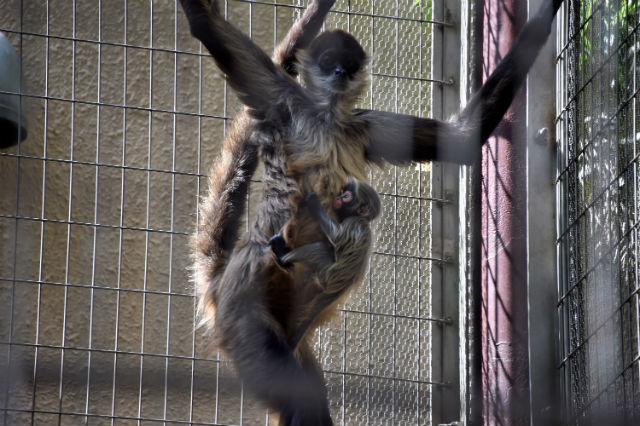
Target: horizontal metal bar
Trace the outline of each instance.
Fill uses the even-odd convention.
[[[98,223],[83,222],[67,220],[42,218],[31,217],[15,215],[0,214],[0,218],[11,219],[49,223],[95,227],[109,229],[126,230],[146,232],[159,233],[175,235],[191,235],[191,232],[185,232],[166,230],[149,228],[102,224]]]
[[[1,32],[25,36],[46,38],[52,40],[70,41],[71,42],[93,44],[104,46],[108,46],[149,51],[152,52],[158,52],[176,54],[207,57],[210,54],[191,51],[164,48],[126,43],[76,37],[35,32],[14,30],[0,27]]]
[[[9,277],[0,277],[0,281],[23,283],[37,285],[42,285],[75,288],[97,290],[111,291],[121,293],[148,294],[154,295],[169,296],[186,297],[191,298],[196,297],[191,293],[172,292],[170,291],[154,290],[119,287],[115,287],[104,285],[87,284],[77,283],[67,283],[58,281],[26,279]]]
[[[19,95],[24,97],[50,101],[64,102],[83,105],[129,110],[134,110],[146,112],[168,114],[168,115],[187,116],[198,118],[206,118],[226,120],[234,119],[231,117],[184,111],[163,109],[131,105],[107,103],[105,102],[68,98],[34,94],[25,92],[19,93],[1,90],[0,89],[0,94],[8,94]]]
[[[350,313],[378,317],[384,317],[396,319],[408,319],[420,321],[431,322],[435,322],[444,325],[452,325],[453,323],[451,318],[420,317],[411,315],[393,314],[373,312],[351,309],[339,309],[340,312]]]
[[[154,422],[166,424],[170,423],[190,425],[213,426],[238,426],[238,425],[215,422],[216,423],[197,421],[181,420],[170,418],[158,418],[142,416],[131,416],[113,415],[93,413],[68,411],[59,410],[57,411],[36,409],[0,408],[0,412],[4,412],[9,413],[44,414],[59,416],[76,416],[85,418],[108,419],[134,421]]]
[[[8,277],[0,277],[0,281],[23,283],[37,285],[57,286],[62,287],[109,291],[121,293],[142,294],[165,296],[193,298],[195,297],[193,293],[187,293],[157,290],[140,289],[136,288],[113,287],[104,285],[73,283],[68,283],[56,281],[45,281]],[[449,318],[443,318],[423,317],[408,315],[384,313],[351,309],[344,309],[338,308],[338,312],[350,313],[375,317],[386,317],[396,319],[405,319],[429,322],[434,322],[446,325],[450,325],[454,322]]]
[[[451,86],[456,83],[452,80],[443,80],[423,78],[412,77],[396,75],[389,74],[383,73],[372,73],[371,76],[390,78],[400,80],[407,80],[423,82],[437,83],[443,85]]]
[[[213,363],[220,363],[221,361],[215,358],[191,356],[169,354],[163,353],[158,353],[110,349],[64,345],[58,345],[38,343],[12,342],[10,341],[0,341],[0,345],[8,345],[12,346],[45,349],[86,352],[112,354],[134,356],[141,356],[159,358],[165,358],[181,360],[207,361]]]
[[[455,264],[456,262],[452,260],[448,259],[431,257],[425,257],[412,255],[408,255],[397,253],[388,253],[377,251],[373,251],[372,254],[389,257],[418,260],[423,260],[437,263],[448,264]]]
[[[372,379],[387,380],[395,382],[408,383],[421,385],[440,386],[447,386],[448,384],[441,382],[425,381],[406,379],[395,377],[382,376],[365,374],[349,372],[343,372],[331,370],[323,370],[324,373],[346,376],[355,377],[359,377],[363,378]]]
[[[180,176],[185,176],[201,178],[207,178],[208,174],[203,174],[165,169],[150,168],[138,166],[134,166],[109,163],[101,163],[90,161],[70,160],[70,159],[46,157],[32,155],[0,152],[0,157],[7,157],[34,160],[60,163],[76,165],[81,165],[129,170],[135,171],[152,172]],[[425,197],[391,193],[385,192],[378,192],[379,195],[393,197],[402,199],[432,202],[438,204],[454,204],[455,201],[443,198],[435,197]],[[261,183],[262,179],[250,179],[254,183]]]
[[[179,355],[163,353],[157,353],[96,348],[94,347],[88,348],[88,347],[53,345],[51,344],[14,342],[8,341],[0,341],[0,345],[8,345],[16,347],[21,347],[59,350],[97,353],[101,353],[115,355],[138,356],[191,361],[205,361],[214,364],[219,364],[224,361],[215,358]],[[447,383],[430,381],[400,378],[398,377],[358,373],[323,369],[324,373],[339,375],[344,376],[358,377],[421,385],[440,386],[446,386]]]
[[[124,165],[109,163],[101,163],[90,161],[70,160],[70,159],[46,157],[31,155],[10,153],[0,152],[0,157],[10,157],[24,159],[44,161],[48,162],[61,163],[75,165],[82,165],[107,168],[111,168],[135,171],[152,172],[180,176],[187,176],[201,178],[207,177],[208,176],[192,172],[186,172],[174,170],[150,168],[137,166]]]
[[[432,20],[427,20],[404,17],[399,16],[376,14],[344,10],[335,8],[329,13],[345,14],[349,16],[356,16],[377,18],[388,19],[396,21],[416,22],[420,23],[437,25],[447,27],[454,27],[454,24],[442,21]],[[293,8],[303,10],[307,7],[288,4],[283,4],[275,2],[269,2],[261,0],[234,0],[235,2],[255,4],[288,8]]]

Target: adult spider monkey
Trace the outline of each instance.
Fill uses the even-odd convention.
[[[280,423],[287,425],[332,425],[321,374],[304,338],[295,349],[288,344],[285,336],[301,332],[293,329],[299,314],[296,287],[300,285],[274,264],[267,242],[293,214],[300,192],[316,192],[326,210],[350,175],[362,180],[370,163],[408,164],[413,161],[441,160],[470,165],[507,109],[550,31],[553,18],[562,0],[547,0],[538,12],[525,26],[512,48],[479,91],[461,112],[447,122],[372,110],[352,110],[365,85],[367,57],[355,38],[342,31],[326,32],[313,39],[334,0],[313,0],[303,18],[279,47],[274,61],[220,15],[215,0],[181,0],[192,33],[209,51],[248,111],[226,144],[225,156],[212,177],[208,197],[202,205],[202,221],[196,243],[196,284],[204,321],[215,319],[216,333],[221,348],[229,355],[246,385],[270,406],[281,413]],[[265,191],[246,241],[236,245],[238,222],[249,178],[257,166],[259,149],[264,166]],[[303,85],[298,84],[290,75],[296,72],[295,63],[300,67]]]

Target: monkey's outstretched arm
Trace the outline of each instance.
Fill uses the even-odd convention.
[[[318,223],[322,231],[331,243],[335,242],[340,232],[339,225],[332,220],[327,214],[321,203],[319,198],[315,192],[308,192],[299,203],[299,208],[306,208]]]
[[[220,69],[227,75],[228,81],[239,97],[242,103],[248,107],[256,117],[261,118],[267,110],[283,98],[283,92],[287,92],[285,97],[304,96],[301,87],[293,80],[279,67],[250,39],[243,33],[224,19],[217,9],[217,2],[213,0],[180,0],[189,23],[191,32],[194,37],[201,41],[210,53]]]
[[[274,62],[279,65],[289,74],[294,76],[298,74],[295,66],[297,61],[296,52],[301,49],[305,49],[317,35],[321,28],[327,14],[335,2],[335,0],[311,0],[302,17],[291,28],[286,36],[279,44],[274,53]]]
[[[357,115],[364,120],[369,131],[368,159],[375,162],[385,160],[397,164],[405,164],[412,161],[424,161],[439,160],[471,165],[477,156],[481,147],[499,123],[510,105],[518,89],[524,81],[529,70],[546,41],[551,30],[551,25],[562,0],[546,0],[535,15],[524,26],[520,34],[507,54],[480,89],[462,111],[446,123],[385,112],[365,110],[358,111]]]

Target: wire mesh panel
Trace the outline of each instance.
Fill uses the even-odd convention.
[[[559,311],[561,339],[561,370],[568,420],[572,424],[636,424],[640,418],[640,294],[639,275],[640,167],[639,55],[640,41],[638,32],[640,13],[639,0],[573,0],[565,3],[566,11],[559,30],[560,50],[558,68],[560,87],[558,98],[559,169],[557,182],[558,208]]]
[[[243,391],[227,360],[213,352],[196,326],[195,303],[190,275],[189,237],[197,225],[197,200],[206,188],[206,174],[216,159],[228,122],[240,106],[213,62],[193,38],[177,1],[0,0],[0,26],[21,57],[29,137],[22,144],[0,152],[1,195],[0,200],[0,423],[49,425],[264,424],[270,420],[263,406]],[[315,335],[315,348],[328,382],[332,414],[337,424],[394,424],[431,425],[440,417],[432,402],[445,381],[441,371],[442,354],[432,345],[445,321],[433,316],[445,284],[445,252],[458,237],[434,232],[431,217],[446,208],[449,199],[434,168],[423,166],[372,170],[371,180],[383,199],[384,215],[374,225],[377,238],[368,275],[358,290],[343,304],[336,318]],[[351,31],[373,57],[371,85],[358,106],[432,117],[432,91],[446,83],[433,71],[432,38],[443,26],[433,18],[431,1],[337,1],[326,26]],[[306,1],[241,1],[229,1],[222,6],[230,19],[269,52],[306,6]]]

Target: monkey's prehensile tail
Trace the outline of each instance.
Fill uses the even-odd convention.
[[[248,193],[250,181],[258,162],[258,147],[252,140],[252,136],[247,130],[247,126],[235,125],[232,136],[225,139],[219,161],[214,167],[209,179],[208,191],[200,206],[200,221],[197,234],[193,237],[194,255],[194,271],[197,297],[199,302],[198,309],[202,325],[210,325],[215,315],[215,305],[213,297],[218,281],[225,270],[238,237],[238,228],[245,209],[245,201]]]

